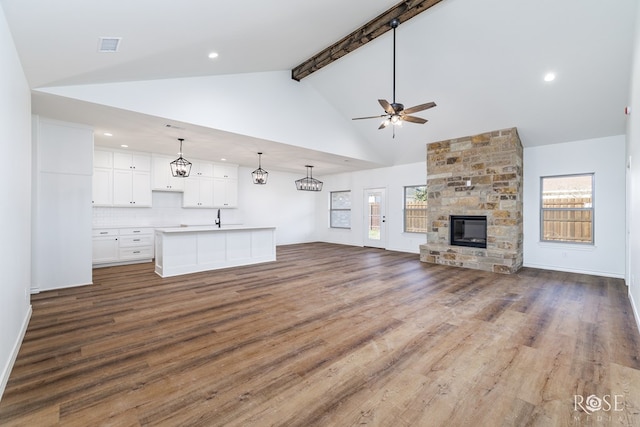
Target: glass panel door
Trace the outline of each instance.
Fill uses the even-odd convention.
[[[364,246],[368,246],[382,248],[386,248],[386,208],[385,197],[386,189],[381,188],[377,189],[365,189],[364,196],[365,233],[364,240]]]

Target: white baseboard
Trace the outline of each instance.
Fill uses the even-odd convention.
[[[623,279],[625,278],[624,273],[614,273],[602,271],[587,270],[566,268],[562,267],[546,265],[534,264],[528,263],[524,263],[522,267],[526,267],[539,269],[555,271],[583,274],[606,277]]]
[[[32,313],[32,307],[30,304],[26,313],[20,332],[14,344],[12,349],[11,356],[7,363],[3,368],[0,378],[0,400],[1,400],[8,382],[10,374],[14,365],[28,326]]]
[[[638,310],[638,306],[634,300],[633,295],[631,292],[631,287],[628,287],[629,290],[628,295],[632,308],[638,331],[640,332],[640,314]]]

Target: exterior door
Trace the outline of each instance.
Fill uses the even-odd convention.
[[[386,248],[386,188],[377,188],[375,189],[365,189],[364,194],[364,221],[365,225],[364,230],[364,246],[382,248]]]

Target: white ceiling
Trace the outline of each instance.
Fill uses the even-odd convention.
[[[341,156],[318,147],[314,149],[254,135],[213,128],[37,92],[38,88],[289,70],[396,4],[398,0],[328,0],[316,1],[282,0],[233,2],[212,0],[183,0],[179,2],[156,0],[113,0],[106,2],[79,0],[0,0],[30,86],[34,89],[32,111],[47,117],[91,125],[96,131],[96,145],[117,146],[125,140],[131,149],[175,154],[180,130],[166,124],[186,129],[185,155],[218,161],[220,156],[249,167],[257,163],[256,151],[264,151],[263,166],[268,169],[304,172],[304,164],[315,164],[314,175],[420,161],[424,160],[426,143],[516,126],[525,147],[586,139],[626,133],[624,109],[628,99],[637,0],[446,0],[397,27],[397,100],[407,107],[435,100],[438,107],[416,114],[429,120],[425,125],[405,123],[392,140],[391,129],[378,130],[378,120],[350,121],[354,117],[382,114],[377,98],[392,99],[392,41],[390,32],[302,80],[316,90],[372,151],[382,153],[383,162],[372,162],[357,156]],[[97,54],[98,38],[102,36],[123,37],[118,53]],[[309,135],[333,123],[319,122],[308,129]],[[552,84],[542,81],[548,70],[558,75]],[[221,55],[213,61],[206,56],[212,50]],[[115,134],[110,139],[101,135],[104,130]],[[272,108],[280,108],[276,98]]]

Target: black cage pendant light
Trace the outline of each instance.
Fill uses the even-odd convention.
[[[189,176],[192,164],[192,163],[182,157],[183,152],[182,151],[182,144],[184,140],[183,138],[178,138],[180,145],[179,158],[175,160],[170,163],[171,170],[173,177],[181,177],[185,178]]]
[[[312,175],[312,170],[313,166],[309,165],[304,165],[307,169],[307,176],[295,181],[296,186],[297,190],[306,191],[322,191],[323,182],[313,178]]]
[[[261,155],[264,153],[258,152],[259,158],[259,167],[251,173],[252,177],[253,183],[256,184],[262,185],[267,183],[268,176],[268,172],[261,168]]]

